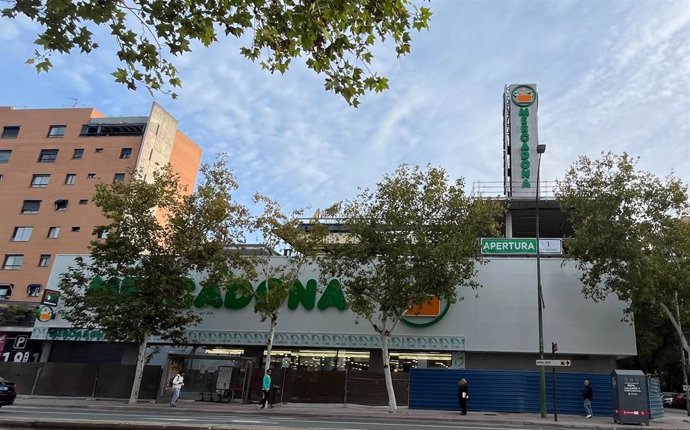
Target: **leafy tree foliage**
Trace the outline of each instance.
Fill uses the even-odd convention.
[[[265,371],[270,368],[273,341],[281,309],[299,277],[303,268],[314,261],[317,254],[322,249],[323,241],[327,233],[325,227],[317,223],[303,229],[302,210],[298,210],[286,215],[277,202],[260,194],[255,194],[254,203],[263,205],[263,212],[253,220],[253,230],[261,234],[267,252],[255,253],[247,256],[254,266],[261,282],[254,293],[255,312],[260,315],[263,321],[269,320],[269,328],[266,353]],[[283,249],[285,256],[281,258],[275,258],[271,251]]]
[[[637,355],[617,362],[619,367],[630,369],[640,369],[647,373],[659,375],[663,391],[681,391],[683,378],[680,357],[682,348],[678,341],[678,335],[671,322],[668,318],[659,318],[658,309],[656,312],[653,305],[636,306],[634,317],[637,346]],[[681,314],[682,325],[684,329],[690,326],[690,309],[686,307],[685,312]]]
[[[689,353],[687,340],[681,333],[674,314],[676,299],[682,308],[690,304],[690,211],[686,185],[672,175],[662,179],[650,173],[636,169],[637,161],[624,154],[620,156],[609,153],[596,161],[582,156],[570,169],[563,180],[557,184],[556,195],[563,209],[569,213],[574,226],[574,236],[566,241],[569,255],[579,261],[578,265],[582,272],[583,294],[596,301],[602,300],[612,293],[629,304],[627,312],[640,311],[666,315],[677,330],[684,348]]]
[[[35,43],[39,48],[28,62],[33,63],[38,71],[48,71],[52,66],[50,58],[53,53],[67,53],[73,50],[89,53],[100,47],[94,37],[96,27],[107,27],[118,46],[117,56],[122,65],[113,74],[115,80],[134,90],[140,83],[150,90],[170,90],[181,85],[172,57],[191,51],[194,41],[208,47],[222,36],[242,37],[247,32],[251,33],[250,43],[241,49],[241,55],[253,61],[260,61],[262,68],[272,72],[285,73],[293,59],[304,57],[308,67],[317,73],[325,75],[325,88],[343,96],[348,103],[357,106],[359,97],[367,91],[382,91],[388,87],[388,79],[368,70],[373,58],[372,48],[379,41],[391,41],[398,56],[410,53],[411,30],[427,29],[431,14],[429,8],[415,6],[412,0],[388,0],[382,1],[360,0],[221,0],[190,1],[176,0],[89,1],[45,0],[9,0],[11,6],[1,10],[5,17],[13,18],[22,15],[42,26]]]
[[[203,164],[200,169],[202,180],[196,191],[185,199],[182,210],[183,216],[175,217],[172,221],[180,242],[180,246],[196,271],[205,272],[206,276],[201,283],[202,287],[223,288],[239,278],[255,277],[255,269],[243,252],[246,242],[245,233],[251,226],[251,218],[248,209],[242,204],[234,199],[232,194],[239,186],[232,171],[228,166],[227,155],[219,154],[213,164]]]
[[[33,321],[31,318],[32,312],[36,312],[35,306],[33,307],[23,304],[9,304],[8,306],[0,308],[0,325],[13,325],[19,323],[32,323]]]
[[[140,174],[131,171],[128,182],[97,185],[93,199],[110,223],[95,230],[108,229],[107,239],[93,241],[90,246],[91,260],[78,258],[76,264],[59,277],[65,303],[63,316],[76,327],[101,329],[109,340],[139,344],[138,359],[130,403],[136,402],[146,357],[147,339],[152,336],[178,341],[183,338],[185,326],[197,323],[200,318],[191,311],[192,299],[189,276],[190,264],[179,236],[185,233],[175,227],[181,223],[177,218],[184,215],[179,178],[167,166],[154,173],[149,182]]]
[[[381,336],[385,378],[391,411],[396,410],[397,406],[390,373],[388,343],[404,312],[414,305],[424,303],[434,296],[445,302],[452,303],[459,299],[458,286],[476,288],[480,286],[473,280],[477,264],[482,262],[479,252],[478,237],[497,234],[501,207],[494,202],[481,199],[472,199],[464,194],[464,180],[449,181],[446,170],[429,166],[424,170],[403,165],[392,175],[386,175],[374,191],[364,190],[355,198],[326,211],[328,215],[340,218],[349,233],[348,240],[330,243],[320,261],[324,276],[335,277],[340,280],[352,311],[360,317],[370,322],[375,331]]]

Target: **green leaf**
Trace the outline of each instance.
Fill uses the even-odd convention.
[[[263,69],[272,72],[286,73],[294,59],[303,59],[311,70],[323,76],[325,89],[340,94],[351,106],[358,106],[359,97],[371,90],[380,91],[385,87],[363,87],[362,80],[376,74],[363,65],[373,64],[374,57],[370,50],[380,43],[392,38],[397,56],[405,55],[411,51],[410,28],[427,29],[432,14],[428,7],[416,7],[412,0],[389,0],[377,2],[362,0],[292,2],[228,0],[216,2],[137,0],[135,7],[122,2],[73,2],[66,0],[52,0],[48,2],[27,1],[13,2],[1,12],[10,19],[21,17],[32,21],[39,29],[34,44],[41,48],[41,58],[56,52],[68,53],[76,48],[85,54],[101,48],[92,38],[98,26],[108,25],[120,64],[113,73],[117,82],[133,90],[141,83],[150,91],[162,91],[172,96],[172,89],[180,84],[174,69],[168,66],[167,59],[192,50],[194,46],[210,46],[217,41],[216,27],[231,36],[249,35],[249,46],[240,49],[240,54],[249,60],[258,61]],[[38,71],[48,71],[50,62],[39,62]]]

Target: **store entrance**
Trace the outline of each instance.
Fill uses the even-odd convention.
[[[172,395],[169,385],[169,380],[182,370],[186,373],[181,399],[186,400],[217,402],[237,402],[244,403],[248,401],[253,361],[247,358],[226,356],[193,355],[169,354],[163,374],[163,378],[159,392],[158,402],[169,401]]]

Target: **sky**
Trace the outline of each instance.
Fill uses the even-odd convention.
[[[154,100],[179,120],[179,128],[203,148],[203,162],[212,162],[216,153],[226,153],[241,187],[236,198],[246,200],[257,191],[276,199],[285,209],[323,208],[358,194],[358,187],[371,187],[401,164],[443,166],[452,179],[464,177],[470,193],[474,182],[503,182],[502,93],[506,84],[535,83],[539,94],[539,140],[548,146],[540,167],[543,180],[557,180],[582,155],[595,158],[608,151],[640,157],[640,167],[662,177],[672,173],[690,184],[690,0],[431,0],[431,30],[413,34],[412,53],[399,60],[388,46],[376,46],[373,69],[391,80],[388,92],[364,96],[358,109],[352,108],[338,95],[324,91],[322,78],[296,60],[285,75],[271,75],[239,54],[240,40],[224,39],[209,48],[199,47],[176,60],[183,85],[177,100],[141,89],[134,92],[113,81],[110,73],[118,66],[110,42],[97,32],[105,49],[86,55],[77,53],[53,57],[54,69],[38,75],[24,60],[32,56],[38,26],[26,20],[0,19],[0,104],[19,108],[94,107],[109,116],[147,115]]]

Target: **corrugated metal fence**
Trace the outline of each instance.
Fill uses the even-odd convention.
[[[470,397],[467,408],[471,411],[519,412],[539,413],[540,409],[539,372],[533,371],[448,370],[444,369],[412,369],[410,373],[409,396],[409,408],[429,409],[458,410],[458,381],[464,377],[468,382]],[[582,394],[584,380],[589,379],[593,388],[593,413],[598,416],[608,416],[612,414],[613,403],[611,389],[610,376],[605,374],[573,373],[557,373],[558,412],[565,414],[584,414]],[[552,378],[550,370],[547,370],[547,413],[553,413]]]

